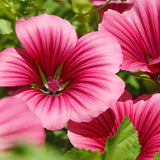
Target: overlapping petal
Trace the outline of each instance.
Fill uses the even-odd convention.
[[[35,114],[40,118],[42,122],[44,127],[50,130],[57,130],[63,128],[69,119],[70,117],[72,107],[73,106],[69,104],[70,98],[69,96],[65,94],[61,94],[57,96],[49,95],[45,94],[38,90],[33,88],[24,88],[17,91],[16,96],[28,104],[28,105]]]
[[[66,20],[64,20],[59,17],[52,15],[43,14],[43,15],[32,17],[27,20],[22,21],[16,24],[16,32],[18,37],[20,41],[24,47],[33,58],[39,65],[44,73],[45,73],[46,77],[52,76],[60,65],[65,61],[68,56],[70,56],[77,42],[77,35],[75,30],[73,26]]]
[[[42,84],[39,74],[39,71],[35,62],[27,52],[23,49],[17,48],[8,48],[10,49],[6,49],[0,53],[0,86],[15,86],[26,85],[34,83],[39,84],[39,85]]]
[[[26,104],[20,100],[14,97],[6,97],[8,98],[1,99],[0,102],[0,112],[1,116],[0,121],[0,150],[5,150],[9,149],[15,145],[20,143],[29,143],[37,145],[41,145],[44,143],[45,135],[39,118],[34,114],[30,110]]]
[[[159,18],[160,10],[160,2],[157,0],[150,1],[151,0],[140,0],[135,2],[132,8],[132,9],[121,14],[115,11],[109,11],[105,12],[102,22],[99,26],[99,30],[102,31],[108,31],[112,33],[113,35],[117,37],[122,47],[123,57],[124,55],[124,61],[121,67],[124,70],[132,71],[137,70],[147,71],[152,73],[159,72],[159,65],[160,47],[159,45],[160,41],[159,26],[160,22]],[[153,60],[155,64],[155,60],[156,60],[157,64],[151,65]]]
[[[76,122],[70,120],[68,124],[68,136],[72,144],[79,149],[84,148],[88,150],[91,149],[92,151],[96,151],[98,149],[102,152],[104,151],[105,141],[106,143],[106,138],[110,135],[111,135],[115,121],[115,115],[113,111],[110,108],[102,114],[95,118],[89,123],[84,122],[80,123],[76,123]]]
[[[68,134],[68,138],[69,136],[71,142],[75,147],[82,148],[90,149],[94,151],[97,149],[103,153],[106,140],[108,136],[112,136],[116,133],[117,129],[120,125],[123,118],[127,115],[133,123],[134,127],[138,131],[139,141],[142,147],[141,152],[137,158],[139,160],[145,160],[153,158],[156,151],[157,153],[160,149],[160,110],[159,106],[160,104],[159,100],[160,98],[160,94],[158,93],[151,95],[143,95],[138,98],[133,102],[129,93],[125,91],[123,95],[120,98],[111,108],[88,123],[85,122],[81,123],[77,123],[69,120],[68,130],[69,128]],[[102,128],[103,125],[103,130]]]
[[[120,125],[128,110],[130,112],[132,106],[133,108],[133,103],[131,99],[131,97],[128,92],[125,92],[122,97],[118,100],[121,100],[114,105],[113,106],[116,111],[115,112],[110,108],[96,118],[94,118],[91,122],[87,123],[88,122],[77,123],[73,121],[69,121],[68,126],[68,136],[71,142],[75,147],[79,148],[83,148],[90,149],[93,151],[100,150],[98,151],[103,152],[104,150],[105,143],[107,139],[108,136],[112,136],[116,133],[117,129]]]

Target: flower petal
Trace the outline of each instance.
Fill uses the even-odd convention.
[[[116,133],[117,129],[120,125],[124,117],[128,114],[130,115],[132,113],[133,103],[132,99],[130,95],[126,90],[117,102],[115,105],[114,105],[103,113],[91,121],[87,123],[87,122],[78,123],[73,121],[69,121],[68,124],[68,136],[72,144],[76,147],[81,148],[90,149],[93,151],[100,150],[100,152],[104,152],[105,143],[108,136],[112,136]]]
[[[81,123],[77,123],[69,120],[68,129],[68,135],[70,140],[73,145],[79,148],[83,148],[90,149],[94,151],[99,149],[102,153],[105,146],[105,142],[108,136],[112,136],[116,133],[117,129],[120,125],[125,116],[128,115],[138,133],[140,143],[142,147],[141,152],[138,157],[137,160],[146,159],[150,159],[154,158],[156,151],[157,153],[160,149],[160,106],[160,94],[158,93],[150,95],[145,95],[141,96],[135,100],[133,105],[131,97],[127,91],[125,91],[118,101],[111,107],[114,117],[110,115],[112,114],[106,115],[108,110],[90,122]],[[104,130],[109,128],[108,125],[111,125],[110,129],[108,133]],[[114,121],[110,121],[110,119],[114,119]],[[103,125],[103,129],[101,128]],[[103,144],[102,142],[103,139]]]
[[[25,50],[18,48],[8,48],[10,49],[6,49],[0,53],[0,86],[15,86],[26,85],[34,83],[40,84],[42,83],[40,77],[38,74],[39,72],[36,64],[33,60],[28,54]]]
[[[151,60],[155,59],[160,56],[160,34],[159,35],[160,27],[160,21],[159,17],[160,11],[160,1],[156,0],[151,0],[153,1],[147,0],[137,0],[139,1],[135,1],[134,7],[129,11],[125,13],[126,18],[129,20],[136,29],[141,37],[141,38],[143,41],[146,54],[150,57]]]
[[[1,115],[0,122],[0,148],[1,150],[5,150],[10,148],[17,144],[22,143],[29,143],[38,145],[42,145],[43,144],[45,139],[45,135],[43,130],[42,125],[38,117],[32,113],[26,104],[18,99],[14,97],[6,97],[8,98],[1,99],[0,102],[0,111]]]
[[[69,103],[69,96],[65,94],[55,95],[56,96],[50,95],[48,95],[36,89],[30,88],[24,88],[17,91],[15,96],[26,102],[33,112],[40,118],[42,122],[44,127],[50,130],[55,130],[62,129],[70,118],[71,110],[72,109]]]
[[[130,9],[132,6],[135,0],[128,0],[124,1],[118,0],[113,0],[115,1],[111,1],[106,7],[105,10],[110,9],[115,10],[121,13],[125,11],[126,10]],[[106,2],[107,4],[107,0],[89,0],[93,2],[96,7],[99,7],[105,4]]]
[[[73,109],[71,115],[71,119],[78,122],[85,121],[90,121],[92,118],[97,116],[107,109],[110,105],[116,101],[124,91],[124,82],[118,77],[114,73],[119,71],[119,66],[121,63],[122,58],[121,49],[117,41],[111,34],[102,32],[93,32],[88,34],[87,34],[79,39],[76,46],[75,50],[71,56],[65,62],[63,68],[61,77],[63,80],[70,81],[69,85],[64,89],[64,93],[70,95],[70,102]]]
[[[146,54],[141,36],[140,35],[138,32],[133,26],[124,16],[117,12],[112,10],[107,10],[109,11],[105,12],[103,17],[102,22],[99,26],[99,30],[102,31],[106,31],[111,33],[116,37],[117,37],[120,43],[122,48],[123,58],[123,63],[121,67],[122,69],[130,71],[140,70],[145,71],[149,71],[148,67],[147,66],[148,60],[147,62]]]
[[[91,71],[84,70],[81,74],[80,74],[71,82],[69,84],[64,90],[64,93],[70,96],[70,97],[69,101],[72,108],[71,120],[78,122],[87,121],[89,121],[95,117],[96,117],[110,107],[120,96],[123,93],[124,89],[124,82],[117,76],[113,73],[104,71],[102,70],[101,72],[97,70]]]
[[[22,21],[16,24],[16,32],[18,37],[20,41],[24,47],[40,66],[43,72],[45,73],[46,77],[53,76],[56,71],[58,68],[66,59],[72,52],[76,44],[77,40],[77,35],[75,30],[73,26],[66,20],[64,20],[59,17],[52,15],[43,14],[35,17],[30,18],[24,21]]]
[[[133,116],[133,102],[132,98],[130,94],[127,90],[125,90],[121,97],[119,99],[116,103],[111,106],[113,107],[111,107],[115,115],[116,119],[115,123],[116,129],[117,131],[117,129],[121,124],[121,122],[125,117],[127,114],[130,119],[132,122]]]
[[[115,37],[108,33],[102,32],[91,32],[80,38],[77,43],[76,47],[73,53],[68,58],[64,64],[64,68],[62,76],[63,79],[69,79],[68,77],[73,78],[71,77],[76,77],[76,75],[85,70],[106,70],[115,73],[119,71],[119,66],[122,64],[123,58],[121,51],[121,48]]]
[[[84,122],[80,123],[77,123],[73,121],[69,121],[68,124],[68,134],[67,134],[72,144],[79,149],[84,148],[88,150],[90,149],[93,151],[99,150],[101,153],[102,151],[103,153],[106,140],[106,138],[110,135],[112,131],[112,127],[114,126],[115,120],[115,116],[113,111],[110,108],[102,114],[95,118],[90,122],[88,123]]]
[[[140,97],[134,101],[134,114],[133,123],[135,127],[138,132],[140,143],[142,146],[142,150],[140,155],[139,156],[140,158],[142,154],[143,159],[145,157],[147,158],[148,156],[154,158],[155,152],[158,152],[160,148],[160,143],[158,143],[160,140],[159,138],[160,134],[160,105],[159,98],[160,100],[160,95],[158,92],[157,94],[149,95],[144,95]],[[154,150],[152,147],[150,146],[154,146]],[[155,143],[155,147],[154,145]],[[144,154],[145,152],[145,156]]]

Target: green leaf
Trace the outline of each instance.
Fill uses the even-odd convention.
[[[3,35],[12,33],[13,31],[11,27],[11,22],[7,20],[3,19],[0,19],[0,33]]]
[[[5,157],[4,156],[0,154],[0,159],[3,160],[69,160],[66,156],[66,159],[63,154],[57,151],[55,148],[47,147],[46,150],[38,148],[38,147],[29,146],[25,145],[21,145],[14,148],[13,153]]]
[[[105,148],[105,152],[103,153],[104,159],[105,160],[119,160],[117,159],[124,160],[135,160],[140,152],[141,145],[140,147],[138,139],[138,134],[136,130],[134,129],[133,125],[130,121],[130,120],[127,115],[122,122],[120,127],[118,129],[116,135],[112,137],[108,137]]]
[[[93,6],[93,3],[87,0],[73,0],[71,1],[72,3],[72,7],[75,13],[80,14],[86,13],[87,12],[91,10]]]
[[[93,152],[90,150],[81,149],[73,148],[72,150],[68,151],[65,155],[65,157],[69,158],[69,160],[102,160],[101,157],[100,153],[97,151],[98,152]]]
[[[160,151],[156,153],[154,159],[152,160],[160,160]]]

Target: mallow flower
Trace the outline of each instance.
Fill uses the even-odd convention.
[[[160,0],[137,0],[129,11],[127,11],[122,14],[112,10],[105,12],[101,23],[99,26],[99,31],[108,31],[114,35],[119,41],[122,47],[123,58],[123,63],[121,66],[121,70],[134,71],[139,70],[144,72],[148,74],[153,80],[158,81],[159,77],[160,67],[160,26],[160,17],[159,19],[160,11]]]
[[[69,119],[79,122],[84,121],[89,121],[107,109],[110,105],[116,101],[123,92],[124,88],[124,83],[115,73],[119,71],[119,67],[122,62],[123,57],[121,52],[121,48],[117,40],[111,34],[103,32],[97,31],[89,33],[78,39],[75,29],[68,21],[54,15],[43,14],[38,16],[23,20],[16,24],[16,33],[21,43],[25,49],[17,48],[10,48],[6,49],[0,53],[0,86],[24,86],[19,90],[17,91],[16,96],[28,104],[28,105],[34,113],[40,117],[44,127],[50,130],[55,130],[63,128]]]
[[[105,10],[109,9],[115,10],[121,13],[125,11],[130,9],[132,6],[135,0],[124,0],[126,1],[118,0],[111,0],[107,6],[100,10],[100,15],[103,15],[104,11],[107,11]],[[100,7],[109,1],[107,0],[90,0],[92,3],[93,1],[93,3],[96,8]]]
[[[133,101],[131,96],[126,90],[124,93],[114,105],[103,113],[89,122],[85,122],[79,123],[72,121],[68,121],[68,136],[71,142],[75,147],[79,148],[83,148],[94,151],[99,150],[101,153],[104,152],[104,148],[108,137],[112,137],[116,134],[117,130],[125,116],[129,117],[135,128],[138,132],[139,142],[141,146],[141,151],[136,160],[150,160],[154,158],[156,152],[160,151],[160,103],[159,98],[160,100],[160,94],[156,93],[151,95],[143,95],[139,97]]]
[[[0,152],[3,152],[9,150],[19,144],[26,144],[42,146],[45,140],[45,134],[40,120],[29,108],[24,102],[20,100],[15,97],[8,97],[6,98],[0,99]]]

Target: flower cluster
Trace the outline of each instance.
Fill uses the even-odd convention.
[[[16,34],[23,48],[14,47],[5,49],[0,53],[0,87],[20,87],[14,94],[15,95],[0,100],[0,150],[5,151],[20,143],[29,143],[42,146],[46,138],[43,128],[53,131],[64,128],[68,123],[68,137],[73,145],[79,149],[84,148],[88,150],[104,152],[105,145],[108,138],[114,136],[120,126],[123,119],[128,116],[138,134],[139,142],[141,146],[141,151],[136,159],[152,159],[160,149],[160,94],[156,93],[149,95],[143,95],[133,100],[131,95],[125,88],[125,83],[117,74],[120,70],[133,71],[139,70],[153,81],[159,84],[160,68],[160,0],[142,0],[112,1],[107,5],[107,0],[91,0],[97,9],[100,7],[100,16],[102,16],[102,20],[99,24],[98,31],[90,32],[79,38],[74,27],[70,22],[55,15],[43,14],[29,18],[19,20],[15,27]]]

